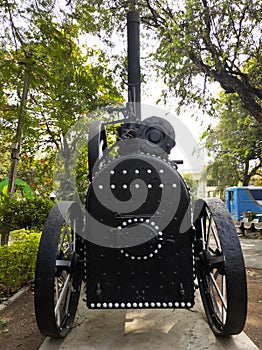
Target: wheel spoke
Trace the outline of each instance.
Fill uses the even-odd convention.
[[[202,242],[202,249],[205,250],[205,230],[204,219],[205,218],[201,217],[201,226]]]
[[[209,224],[208,222],[208,227],[206,245],[206,249],[210,249],[210,235],[212,231],[212,235],[215,241],[216,247],[217,249],[221,250],[221,247],[218,236],[217,235],[216,225],[215,225],[213,217],[211,213],[207,207],[204,209],[206,210],[206,214],[208,218]],[[214,252],[213,249],[212,252]]]
[[[209,247],[210,237],[210,232],[212,228],[212,218],[211,214],[207,211],[207,209],[206,207],[207,216],[209,220],[208,221],[207,236],[206,241],[206,245],[205,247],[207,251]]]
[[[226,276],[222,275],[222,292],[223,298],[225,298],[226,292],[226,284],[225,277]],[[226,311],[227,311],[224,307],[224,305],[222,305],[222,321],[224,325],[226,321]]]
[[[218,285],[212,273],[210,271],[209,275],[212,282],[214,286],[221,301],[223,306],[224,306],[225,311],[227,311],[227,306],[223,295],[220,290]]]
[[[56,300],[60,299],[59,298],[59,287],[58,278],[55,278],[55,288]],[[59,327],[61,325],[61,321],[60,312],[56,314],[57,318],[57,323]]]
[[[72,226],[73,231],[73,235],[72,246],[73,251],[76,251],[76,220],[73,220],[73,226],[72,224],[73,228]]]
[[[63,300],[66,292],[67,292],[70,281],[71,276],[72,275],[68,274],[64,283],[61,291],[59,295],[59,285],[57,276],[56,278],[56,282],[55,282],[57,290],[56,291],[56,295],[58,296],[55,308],[55,314],[59,320],[59,322],[57,321],[59,327],[60,325],[61,320],[60,317],[61,317],[60,312],[60,307]]]

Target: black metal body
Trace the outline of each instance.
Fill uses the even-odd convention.
[[[127,14],[127,36],[128,44],[127,48],[128,56],[128,102],[132,105],[131,107],[133,111],[135,119],[141,120],[141,93],[140,88],[141,84],[140,77],[140,24],[140,16],[138,11],[132,11]]]
[[[189,216],[187,230],[181,234],[181,227],[191,201],[186,185],[178,173],[174,165],[150,154],[130,154],[111,161],[105,165],[95,174],[87,196],[87,208],[89,213],[95,220],[87,220],[87,267],[86,271],[87,289],[87,305],[91,308],[171,307],[176,308],[192,307],[194,303],[194,279],[192,246],[193,242],[193,232]],[[102,203],[96,194],[100,191],[108,192],[124,204],[131,200],[132,194],[134,202],[139,196],[139,191],[143,190],[143,184],[147,195],[138,209],[127,213],[123,213],[109,209],[112,197]],[[92,243],[99,241],[101,245]],[[105,182],[106,177],[111,180]]]
[[[183,180],[177,171],[177,164],[168,159],[171,148],[175,146],[175,134],[171,124],[161,118],[152,116],[141,123],[140,70],[139,35],[140,18],[137,10],[127,14],[128,50],[128,90],[127,119],[118,129],[118,149],[115,157],[97,157],[101,139],[101,126],[97,128],[97,137],[92,127],[92,136],[88,146],[92,161],[90,178],[91,184],[88,190],[86,205],[87,213],[85,238],[87,238],[86,249],[87,258],[85,271],[87,306],[91,308],[129,308],[158,307],[185,308],[192,307],[194,303],[193,232],[190,214],[190,199],[189,192]],[[186,223],[186,230],[180,229]],[[96,165],[92,159],[97,158]]]

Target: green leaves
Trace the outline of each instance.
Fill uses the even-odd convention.
[[[9,230],[24,229],[35,229],[39,231],[42,230],[47,216],[53,204],[49,199],[44,199],[40,197],[35,197],[31,199],[24,199],[23,193],[17,193],[14,198],[5,197],[1,196],[0,207],[0,234],[3,233],[7,226]]]
[[[9,151],[13,142],[17,142],[17,124],[23,108],[22,143],[18,172],[18,176],[26,181],[32,189],[43,195],[52,192],[52,174],[55,150],[63,151],[63,137],[74,123],[85,115],[94,110],[113,101],[119,101],[121,97],[116,88],[104,53],[98,49],[90,49],[83,46],[80,39],[82,32],[82,23],[75,18],[76,10],[74,6],[66,7],[60,2],[40,1],[36,2],[28,0],[19,6],[16,2],[9,1],[0,5],[0,12],[1,29],[8,35],[1,35],[0,46],[0,104],[0,126],[3,132],[0,137],[0,146],[4,154],[1,166],[1,175],[5,178],[9,172],[8,165]],[[95,32],[98,28],[97,24],[92,25],[95,6],[85,6],[84,12],[85,16],[89,16],[88,31]],[[26,99],[22,99],[25,72],[26,68],[30,71],[29,91]]]
[[[30,281],[34,278],[34,274],[37,254],[41,234],[31,231],[21,231],[11,234],[11,241],[10,245],[0,246],[0,288],[1,294],[0,292],[1,299],[8,297],[19,289],[26,283]]]
[[[216,127],[208,130],[202,135],[205,141],[205,145],[209,151],[213,160],[207,169],[222,191],[227,186],[241,185],[248,186],[255,175],[262,177],[261,169],[262,165],[262,150],[261,135],[262,133],[260,124],[243,109],[240,104],[237,96],[232,96],[222,95],[220,100],[217,104],[217,108],[220,113],[220,120]]]

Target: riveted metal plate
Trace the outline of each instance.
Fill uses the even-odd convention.
[[[165,160],[151,155],[140,154],[135,156],[131,155],[116,159],[105,165],[96,175],[89,189],[87,197],[87,219],[86,236],[88,240],[87,253],[86,279],[87,283],[87,304],[89,308],[175,307],[191,307],[194,303],[194,278],[190,203],[188,191],[182,179],[174,167]]]

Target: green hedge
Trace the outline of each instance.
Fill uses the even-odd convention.
[[[10,244],[8,245],[0,246],[0,301],[7,298],[28,282],[34,278],[34,274],[37,254],[41,234],[33,231],[19,230],[17,231],[13,231],[10,236]]]
[[[13,197],[15,198],[2,197],[0,201],[0,232],[3,231],[7,226],[10,231],[18,229],[28,229],[38,231],[42,231],[46,218],[51,208],[54,204],[51,200],[39,197],[35,197],[31,199],[22,198],[24,199]]]

